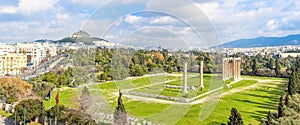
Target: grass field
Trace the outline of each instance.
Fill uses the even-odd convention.
[[[266,80],[288,80],[288,78],[282,78],[272,77],[268,77],[254,76],[244,76],[243,74],[242,78],[249,78],[253,79]]]
[[[273,111],[277,109],[277,107],[280,95],[284,92],[282,88],[284,88],[284,83],[270,83],[262,85],[254,89],[249,90],[241,92],[226,96],[221,99],[211,115],[204,121],[199,121],[199,113],[201,110],[200,105],[194,105],[189,111],[177,124],[214,124],[219,125],[223,123],[226,124],[230,115],[230,111],[232,107],[236,107],[241,114],[244,121],[244,124],[248,125],[249,124],[258,125],[261,118],[266,118],[269,110]]]
[[[62,104],[68,107],[77,108],[79,108],[79,97],[78,99],[79,95],[78,90],[74,89],[66,89],[61,91],[60,90],[59,97],[59,104]],[[51,99],[49,100],[44,100],[45,109],[49,109],[57,104],[56,103],[55,97],[57,92],[56,90],[51,92]]]
[[[142,118],[153,121],[153,123],[178,124],[217,124],[219,125],[223,123],[226,124],[230,115],[230,111],[232,107],[236,107],[241,114],[245,124],[259,124],[260,119],[266,117],[268,111],[276,110],[279,98],[283,91],[282,89],[287,79],[277,78],[270,78],[270,80],[286,80],[282,82],[266,83],[258,85],[256,88],[226,95],[222,97],[211,115],[203,121],[199,121],[199,114],[203,105],[204,104],[191,105],[193,106],[163,104],[152,102],[145,102],[137,100],[134,100],[123,97],[123,101],[127,112],[131,116]],[[181,76],[167,76],[160,78],[148,77],[138,78],[131,80],[127,80],[112,82],[89,86],[90,92],[93,94],[100,94],[110,103],[111,107],[115,107],[117,104],[117,95],[112,93],[118,93],[118,88],[127,89],[131,89],[133,88],[160,82],[163,80],[176,80],[166,84],[181,85]],[[63,104],[69,107],[79,108],[79,103],[80,89],[65,89],[60,92],[60,104]],[[164,88],[163,89],[162,84],[138,89],[136,90],[139,91],[149,93],[155,93],[160,92],[161,95],[177,96],[182,90],[172,90]],[[224,89],[224,92],[228,92],[232,89],[243,88],[252,85],[257,84],[257,80],[243,80],[231,85],[230,89]],[[204,77],[205,88],[204,92],[208,91],[211,79],[211,74],[205,74]],[[189,78],[189,85],[198,85],[199,81],[198,76],[193,78]],[[243,76],[243,78],[252,78],[264,80],[269,80],[269,77],[261,77]],[[52,91],[51,106],[55,106],[55,97],[56,91]],[[46,110],[50,108],[50,101],[45,101]],[[224,83],[228,84],[231,81],[227,81]],[[191,73],[188,75],[195,75],[195,73]]]
[[[210,74],[204,74],[203,79],[204,85],[205,87],[201,92],[200,89],[198,88],[199,84],[199,76],[189,77],[188,80],[188,86],[193,86],[198,89],[196,90],[189,90],[188,97],[187,95],[182,93],[182,89],[167,88],[163,86],[166,85],[171,85],[182,86],[182,77],[178,77],[178,76],[172,79],[168,79],[171,80],[176,80],[174,81],[163,84],[146,87],[134,90],[132,90],[138,92],[149,93],[154,94],[167,96],[174,97],[186,97],[191,98],[204,93],[208,92],[210,88],[210,85],[217,82],[224,82],[220,79],[216,79],[212,80],[212,75]],[[220,84],[227,84],[232,80],[227,80],[223,83]],[[196,75],[198,74],[192,73],[190,74]]]
[[[253,80],[242,80],[238,82],[231,85],[229,86],[232,86],[228,89],[224,89],[226,90],[230,90],[236,88],[240,88],[244,87],[249,86],[258,82],[259,81]]]

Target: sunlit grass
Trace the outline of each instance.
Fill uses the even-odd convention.
[[[284,89],[284,83],[278,82],[280,83],[271,83],[263,84],[256,88],[228,95],[220,99],[219,103],[212,113],[207,119],[203,121],[199,121],[199,114],[201,110],[200,105],[202,104],[194,105],[188,112],[177,124],[204,124],[202,125],[210,124],[214,124],[218,125],[223,124],[227,124],[228,119],[230,115],[230,111],[232,107],[236,107],[241,114],[244,124],[251,124],[256,125],[260,123],[260,118],[266,118],[269,110],[274,111],[278,108],[277,107],[280,95],[284,92],[283,87]]]

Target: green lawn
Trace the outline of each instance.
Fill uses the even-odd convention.
[[[143,117],[150,116],[154,114],[162,111],[166,109],[169,105],[169,104],[152,103],[150,103],[139,101],[129,101],[124,104],[126,109],[130,115],[133,115],[137,117]]]
[[[253,79],[266,80],[288,80],[288,78],[282,78],[272,77],[268,77],[254,76],[244,76],[243,74],[242,78],[249,78]]]
[[[221,99],[211,115],[207,119],[203,121],[199,121],[199,114],[201,110],[201,104],[194,105],[189,111],[177,124],[216,124],[214,125],[226,124],[230,115],[230,111],[232,107],[236,107],[241,114],[245,125],[251,124],[255,125],[259,124],[261,118],[265,118],[267,115],[269,110],[274,111],[277,109],[278,102],[280,95],[285,91],[281,88],[284,88],[284,83],[267,83],[269,84],[264,84],[254,89],[249,90],[225,96]]]
[[[183,105],[173,105],[156,103],[150,102],[152,103],[129,99],[123,96],[123,101],[127,112],[131,116],[137,117],[141,119],[144,118],[153,121],[153,123],[172,124],[218,124],[227,123],[231,108],[235,106],[241,114],[245,124],[246,125],[250,123],[254,125],[259,124],[260,118],[265,118],[269,110],[273,111],[277,109],[279,97],[283,92],[282,89],[286,81],[284,82],[264,83],[253,89],[227,95],[222,97],[211,115],[205,121],[199,121],[199,114],[203,105],[204,104],[199,104],[191,106]],[[177,81],[166,84],[181,85],[181,76],[167,76],[162,78],[156,77],[148,77],[138,78],[131,80],[127,80],[112,82],[89,86],[90,92],[93,94],[100,94],[105,97],[113,109],[117,104],[117,96],[118,88],[129,89],[135,87],[139,87],[153,83],[156,83],[166,79],[171,80],[177,80]],[[60,92],[60,104],[75,108],[79,108],[79,98],[81,90],[71,89],[66,89]],[[172,96],[182,92],[179,90],[165,89],[162,84],[135,90],[137,91],[148,93],[159,93],[159,94]],[[211,88],[219,85],[219,81],[210,74],[205,74],[204,77],[205,88],[204,92]],[[243,80],[233,84],[232,84],[230,89],[241,88],[258,83],[254,80]],[[192,78],[189,78],[189,85],[198,85],[199,81],[199,77]],[[51,106],[55,106],[55,97],[56,91],[52,91]],[[266,78],[243,76],[244,78],[267,79]],[[50,106],[49,101],[44,101],[47,110]],[[287,79],[275,78],[270,78],[273,80],[285,80]],[[215,80],[212,85],[210,83],[211,79]],[[228,89],[224,89],[224,92],[228,92]],[[230,80],[224,82],[228,84]],[[190,73],[195,75],[197,73]]]
[[[249,86],[258,82],[259,81],[253,80],[242,80],[238,82],[230,85],[231,87],[229,89],[225,89],[228,90],[237,88],[241,88],[244,87]]]
[[[132,90],[134,91],[146,93],[156,94],[161,95],[175,97],[184,97],[187,95],[182,93],[182,89],[165,88],[164,85],[166,84],[162,84],[160,85],[156,85],[148,87],[142,88],[136,90]],[[203,80],[205,88],[201,91],[199,90],[201,89],[195,90],[190,90],[188,96],[189,98],[194,97],[198,95],[202,94],[206,92],[210,89],[211,81],[211,74],[204,74],[203,78],[204,78]],[[196,77],[192,77],[188,78],[188,86],[193,86],[197,88],[198,88],[199,84],[199,76],[194,76]],[[182,86],[182,77],[180,76],[175,76],[177,77],[172,76],[171,78],[175,78],[172,80],[176,80],[176,81],[165,83],[168,85],[173,85]],[[196,73],[192,73],[192,74],[197,75]]]
[[[77,108],[79,108],[79,97],[78,99],[80,92],[79,94],[78,90],[74,89],[67,89],[60,91],[59,98],[59,104],[62,104],[68,107]],[[44,101],[45,109],[50,109],[50,107],[53,107],[56,103],[55,97],[57,92],[58,91],[52,91],[51,94],[51,98],[50,100],[46,100]]]

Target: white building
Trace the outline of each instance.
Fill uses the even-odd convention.
[[[27,57],[27,62],[33,64],[33,66],[36,66],[40,64],[42,60],[43,59],[47,57],[52,57],[57,55],[56,50],[56,46],[54,44],[46,43],[38,43],[35,42],[31,43],[17,43],[15,47],[16,47],[16,53],[26,53]]]
[[[14,45],[4,43],[0,43],[0,53],[4,54],[11,53],[15,52],[16,50]]]
[[[42,52],[40,46],[37,45],[33,43],[17,43],[15,47],[16,47],[16,53],[26,53],[27,57],[27,63],[33,63],[33,66],[36,66],[40,64],[42,57],[41,59],[42,55]]]

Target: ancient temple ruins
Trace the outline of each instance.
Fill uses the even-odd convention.
[[[240,68],[241,58],[223,58],[223,71],[222,69],[223,80],[231,79],[231,78],[235,80],[237,80],[241,78],[241,72]]]

